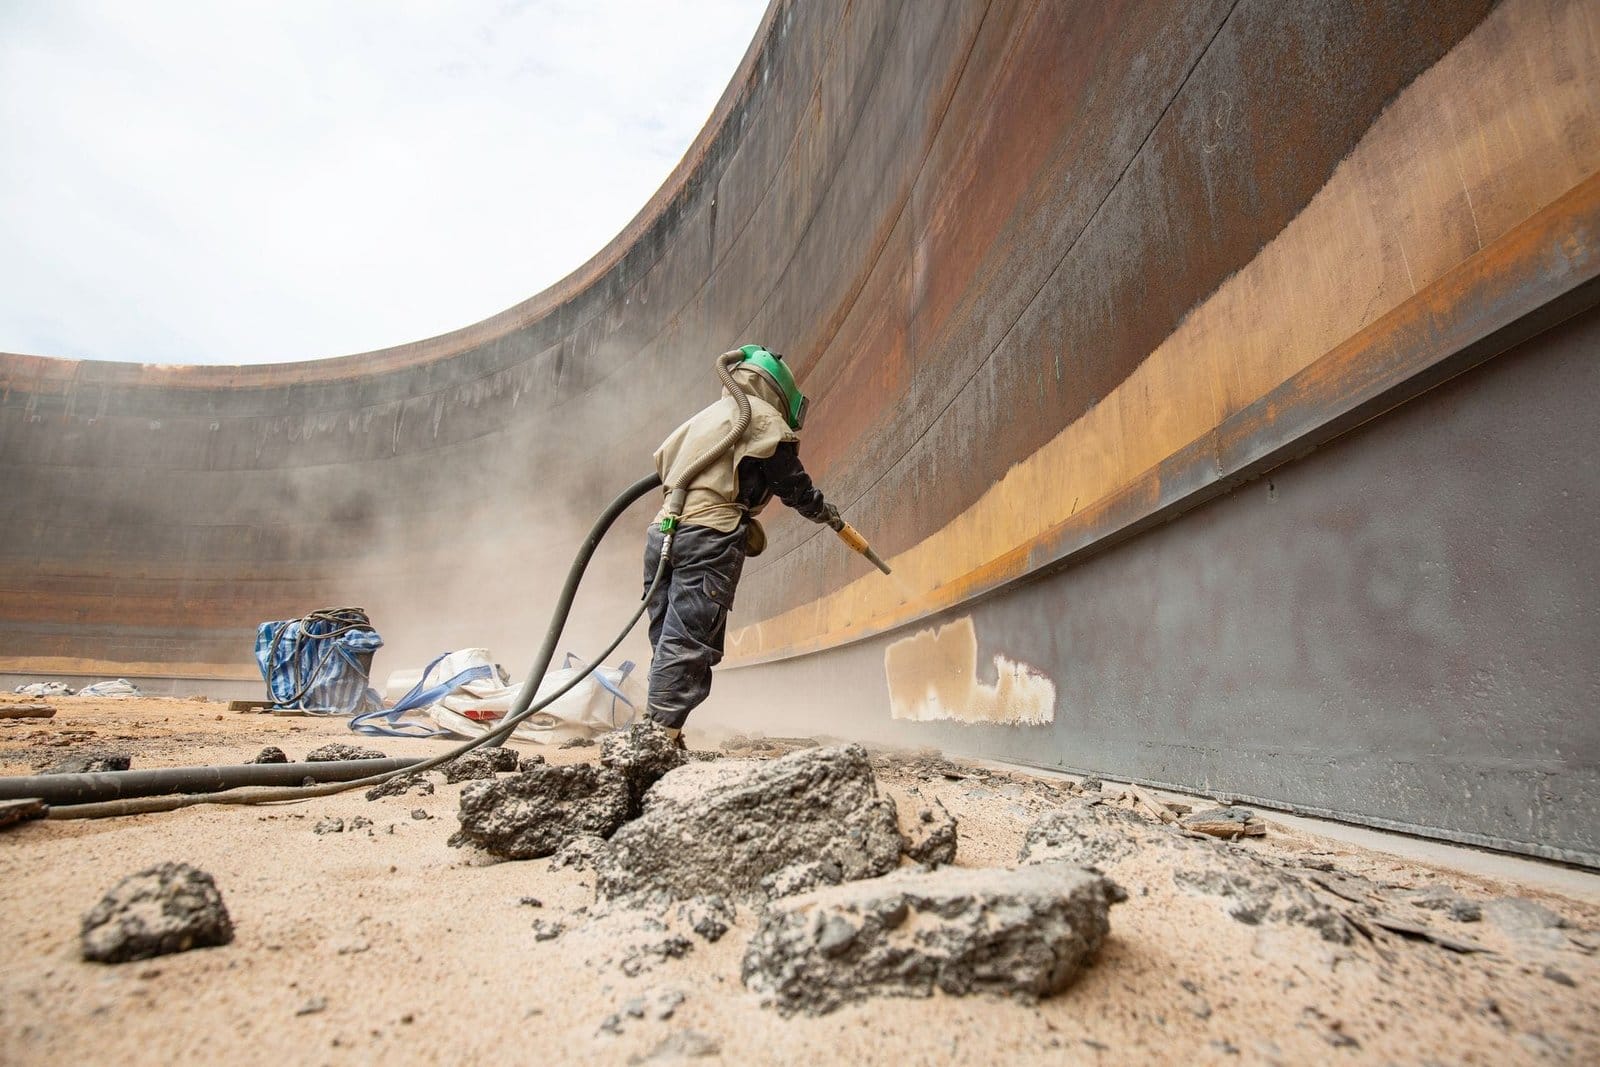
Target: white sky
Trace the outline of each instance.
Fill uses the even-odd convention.
[[[364,0],[0,0],[0,351],[159,363],[255,363],[333,356],[420,339],[475,322],[529,297],[579,266],[619,232],[664,181],[708,117],[755,33],[767,0],[526,0],[519,2]]]

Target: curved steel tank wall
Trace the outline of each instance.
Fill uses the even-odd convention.
[[[707,128],[670,181],[608,249],[556,287],[482,324],[402,348],[305,364],[209,369],[0,356],[0,671],[248,678],[253,624],[335,602],[362,602],[413,659],[537,612],[539,584],[573,545],[572,528],[643,467],[659,438],[713,395],[709,356],[755,338],[789,353],[814,401],[803,454],[821,484],[897,569],[885,582],[820,530],[779,513],[740,591],[726,677],[703,714],[736,716],[744,694],[798,723],[1237,793],[1348,817],[1593,862],[1599,856],[1594,593],[1584,550],[1596,537],[1591,316],[1600,203],[1600,16],[1583,0],[1361,4],[1227,0],[1187,3],[776,2]],[[802,699],[811,678],[846,681],[854,700]],[[1528,488],[1560,511],[1521,536]]]

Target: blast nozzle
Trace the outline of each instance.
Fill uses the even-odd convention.
[[[888,575],[892,573],[890,568],[874,551],[863,536],[850,524],[843,522],[835,528],[840,538],[852,549],[862,555],[884,574]]]

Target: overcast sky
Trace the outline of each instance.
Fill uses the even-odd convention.
[[[522,2],[335,0],[0,0],[0,351],[158,363],[257,363],[333,356],[415,340],[469,324],[518,303],[575,269],[619,232],[664,181],[708,117],[755,33],[767,0],[526,0]]]

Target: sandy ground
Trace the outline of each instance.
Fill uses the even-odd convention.
[[[1410,862],[1283,828],[1233,846],[1367,880],[1386,894],[1441,884],[1486,907],[1484,921],[1464,923],[1395,903],[1392,910],[1491,951],[1468,955],[1384,932],[1335,946],[1303,926],[1236,922],[1223,901],[1176,885],[1166,849],[1142,849],[1106,871],[1129,891],[1095,967],[1065,993],[1036,1005],[988,997],[873,1000],[820,1017],[781,1018],[740,985],[740,958],[755,915],[744,909],[729,935],[630,976],[617,964],[615,919],[591,921],[592,875],[537,861],[499,862],[446,847],[461,786],[439,784],[434,795],[365,800],[359,792],[278,808],[205,807],[118,820],[33,822],[0,832],[5,907],[0,914],[0,1059],[7,1063],[523,1062],[934,1063],[960,1062],[1461,1063],[1599,1062],[1600,898],[1572,899]],[[0,725],[0,770],[15,774],[91,748],[132,751],[135,767],[243,761],[270,743],[297,759],[327,741],[357,741],[340,722],[236,713],[208,701],[54,699],[56,719]],[[214,874],[237,930],[232,945],[112,967],[80,961],[80,917],[125,874],[167,860],[189,862]],[[932,795],[960,819],[959,866],[1012,864],[1028,824],[1068,798],[1063,783],[973,769],[954,779],[924,761],[882,758],[879,780],[907,820]],[[631,1018],[603,1027],[632,997],[683,994],[671,1018]],[[1559,915],[1565,925],[1513,922],[1494,901],[1528,897]],[[371,828],[316,835],[319,819],[370,817]],[[396,756],[433,750],[434,743],[386,740],[375,745]],[[535,940],[534,919],[565,922],[566,934]],[[546,752],[553,763],[594,759],[595,748]]]

